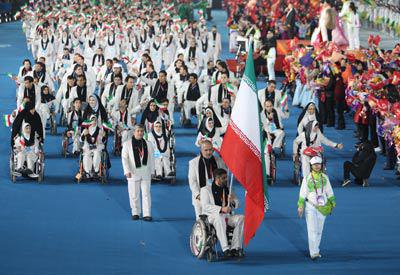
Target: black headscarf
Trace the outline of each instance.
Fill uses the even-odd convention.
[[[315,106],[315,116],[319,124],[320,131],[323,132],[323,125],[322,120],[317,109],[314,102],[309,102],[305,107],[301,113],[297,121],[297,126],[298,126],[304,117],[311,103],[312,104]]]
[[[155,100],[150,100],[147,106],[143,112],[141,119],[141,124],[144,125],[145,125],[146,120],[151,123],[154,123],[157,119],[159,115],[159,108],[156,104],[156,109],[153,111],[150,110],[150,105],[151,103],[155,103]]]

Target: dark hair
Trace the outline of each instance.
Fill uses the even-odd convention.
[[[125,79],[125,82],[128,82],[130,78],[131,79],[134,81],[135,81],[135,78],[131,75],[127,75]]]
[[[349,7],[352,12],[355,13],[357,12],[357,9],[354,3],[355,2],[350,2],[350,3]]]
[[[197,81],[198,77],[196,73],[191,73],[190,72],[189,77],[192,77],[196,79]]]
[[[221,178],[222,176],[227,175],[227,171],[226,170],[221,168],[217,168],[216,171],[215,169],[213,175],[215,179],[217,178]]]
[[[167,72],[164,70],[162,70],[158,73],[161,74],[165,74],[163,75],[167,76]]]
[[[26,61],[27,62],[31,65],[29,66],[32,66],[32,64],[30,60],[28,59],[24,59],[22,63],[23,65]]]
[[[274,80],[268,80],[267,82],[268,84],[272,84],[276,85],[276,81]]]
[[[73,75],[69,75],[68,77],[67,75],[67,80],[72,80],[70,79],[74,80],[74,79]]]
[[[24,78],[24,82],[25,81],[33,82],[34,80],[32,76],[25,76]]]

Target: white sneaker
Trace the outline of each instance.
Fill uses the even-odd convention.
[[[351,181],[352,180],[348,179],[344,181],[343,182],[342,187],[345,187],[351,183]]]
[[[37,178],[40,176],[38,174],[32,173],[28,175],[28,177],[33,178]]]
[[[363,181],[363,187],[368,187],[369,185],[368,181],[369,180],[365,179]]]
[[[374,147],[374,151],[377,153],[381,152],[381,148],[380,147],[376,147],[375,149]]]

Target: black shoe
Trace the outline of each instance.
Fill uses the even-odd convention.
[[[131,219],[132,217],[132,220],[139,220],[139,215],[132,215]]]
[[[230,250],[228,249],[224,251],[223,254],[223,259],[227,259],[232,258],[232,254]]]
[[[334,127],[334,124],[327,124],[326,127]]]
[[[239,258],[243,258],[245,256],[244,251],[243,249],[238,249],[237,253],[237,257]]]
[[[392,170],[395,168],[390,166],[386,166],[382,169],[385,170]]]
[[[395,175],[399,175],[398,176],[400,175],[400,171],[398,169],[395,173]]]
[[[151,222],[152,221],[152,217],[151,216],[147,216],[143,218],[144,221]]]
[[[171,177],[175,176],[175,173],[171,171],[171,172],[166,176]]]
[[[344,130],[345,129],[344,125],[343,127],[336,127],[336,130]]]

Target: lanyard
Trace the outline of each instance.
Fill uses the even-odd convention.
[[[144,150],[143,145],[142,143],[142,148],[137,147],[138,149],[141,160],[142,160],[144,155]]]
[[[318,194],[315,180],[312,173],[311,172],[311,176],[313,181],[314,187],[317,197],[318,197]],[[323,180],[323,176],[321,173],[321,179],[322,191],[321,196],[323,193],[324,184]]]

